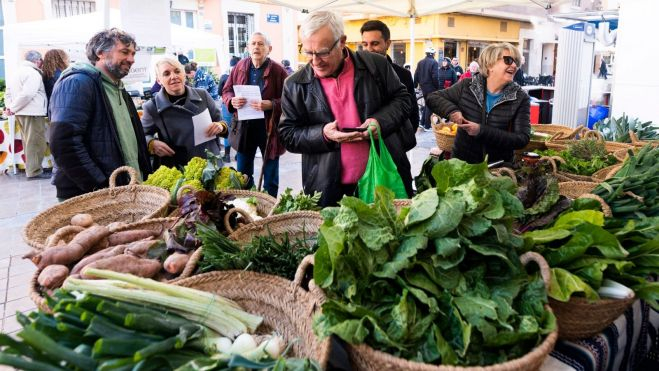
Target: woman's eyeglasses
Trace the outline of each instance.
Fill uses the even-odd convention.
[[[513,61],[518,67],[519,65],[519,63],[513,57],[509,56],[503,56],[502,58],[505,64],[509,66],[512,65]]]
[[[339,37],[332,45],[329,49],[323,51],[313,52],[304,50],[303,51],[301,45],[300,48],[300,52],[309,60],[313,59],[314,56],[320,59],[324,59],[328,58],[333,49],[335,48],[340,40],[340,38]]]

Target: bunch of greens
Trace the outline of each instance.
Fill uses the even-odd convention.
[[[281,214],[287,212],[306,210],[316,211],[320,210],[319,203],[321,196],[321,192],[316,192],[311,196],[307,195],[302,191],[295,195],[292,194],[292,188],[286,188],[273,212],[273,214]]]
[[[646,282],[647,275],[659,273],[659,217],[627,221],[612,219],[605,222],[603,213],[579,205],[590,201],[577,200],[574,207],[584,209],[565,213],[558,218],[550,228],[524,233],[525,243],[523,250],[532,250],[542,254],[552,269],[552,277],[549,296],[559,301],[567,301],[576,293],[592,300],[600,298],[597,292],[606,277],[624,284],[634,290],[638,297],[646,300],[656,308],[659,308],[659,282]]]
[[[559,163],[560,170],[568,173],[587,176],[591,175],[599,170],[617,163],[617,159],[611,154],[606,152],[604,145],[601,141],[586,139],[577,141],[575,144],[570,145],[567,150],[559,151],[551,150],[535,151],[542,156],[558,156],[564,159],[566,163]]]
[[[438,186],[418,194],[399,214],[393,205],[393,192],[383,188],[377,188],[374,204],[366,204],[357,198],[343,197],[339,207],[322,209],[325,222],[320,228],[319,248],[315,255],[314,280],[325,290],[327,297],[322,314],[315,319],[314,330],[321,337],[335,334],[351,344],[364,343],[393,355],[420,362],[450,365],[488,365],[503,362],[526,354],[555,328],[555,317],[543,307],[547,300],[545,288],[538,274],[528,276],[514,248],[522,246],[522,240],[511,233],[513,219],[522,215],[524,207],[514,194],[515,186],[509,177],[494,177],[488,173],[486,163],[472,165],[453,159],[438,163],[431,172]]]
[[[541,227],[550,223],[562,212],[570,207],[571,201],[567,198],[559,194],[558,179],[549,173],[546,162],[539,162],[534,165],[526,166],[521,167],[516,173],[518,176],[518,186],[517,195],[524,207],[524,215],[520,217],[516,226],[517,231],[522,232]]]
[[[605,140],[626,143],[631,143],[631,139],[629,133],[631,131],[635,133],[639,140],[654,140],[659,139],[659,132],[656,127],[652,125],[652,121],[642,123],[638,118],[630,118],[625,113],[619,118],[606,118],[595,123],[594,129],[599,131],[603,136]]]
[[[91,286],[90,290],[77,289],[73,291],[58,290],[48,301],[52,313],[32,312],[27,315],[17,312],[17,319],[23,328],[17,334],[18,339],[0,333],[0,363],[24,370],[206,370],[214,369],[233,370],[271,369],[276,370],[321,370],[315,361],[301,359],[271,358],[263,347],[239,354],[230,354],[217,348],[221,338],[215,330],[180,313],[185,310],[182,299],[169,294],[161,294],[165,301],[178,300],[176,310],[160,305],[142,305],[143,300],[113,299],[105,290],[98,296],[95,287],[107,285],[100,280],[77,280]],[[198,307],[201,314],[197,317],[204,320],[209,314],[218,315],[225,324],[235,319],[213,311],[220,303],[216,301],[203,302],[207,293],[199,291],[195,296],[187,299],[189,307]],[[170,291],[185,291],[190,289],[168,285]],[[243,312],[245,316],[260,318]]]
[[[614,217],[628,219],[641,219],[652,216],[659,216],[659,147],[653,148],[649,145],[645,145],[636,155],[630,150],[627,159],[618,172],[611,178],[601,183],[592,192],[603,198],[611,207]]]
[[[420,172],[418,176],[414,177],[414,182],[418,194],[430,188],[435,187],[435,181],[432,175],[432,170],[436,164],[444,159],[444,155],[438,156],[430,155],[423,163]]]
[[[215,229],[199,224],[196,231],[203,244],[203,257],[198,264],[200,272],[231,270],[235,269],[240,270],[246,269],[257,272],[275,275],[289,279],[293,279],[298,266],[304,257],[314,253],[317,247],[316,243],[311,239],[297,239],[291,240],[287,234],[281,239],[277,239],[270,233],[266,236],[255,236],[250,243],[241,248],[237,243],[222,235]]]

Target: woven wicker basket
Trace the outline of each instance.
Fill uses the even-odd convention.
[[[599,333],[621,315],[625,312],[626,309],[634,303],[635,297],[623,299],[602,299],[590,302],[584,298],[578,297],[573,297],[567,302],[561,302],[550,298],[550,305],[556,316],[559,329],[559,337],[565,339],[580,339],[587,338]]]
[[[225,271],[205,273],[179,281],[175,284],[214,293],[235,301],[246,311],[263,317],[264,321],[259,327],[256,332],[260,334],[269,334],[274,331],[282,335],[286,342],[290,342],[299,339],[293,345],[288,355],[294,357],[315,359],[325,370],[330,356],[330,339],[319,340],[313,333],[312,324],[313,316],[320,311],[323,296],[313,282],[309,283],[309,291],[302,288],[300,281],[292,282],[283,278],[249,271]]]
[[[547,336],[544,341],[530,352],[524,356],[504,363],[487,366],[464,367],[454,366],[433,365],[410,361],[376,350],[364,344],[358,345],[349,345],[347,349],[352,365],[356,370],[365,371],[400,370],[409,371],[507,371],[538,370],[548,355],[553,349],[558,336],[557,330]],[[521,259],[524,264],[534,260],[539,266],[547,288],[550,284],[550,270],[542,255],[532,252],[521,255]],[[551,307],[547,306],[547,310],[551,311]]]
[[[575,199],[584,194],[592,193],[593,189],[597,186],[597,183],[592,182],[576,181],[570,181],[566,182],[559,182],[559,192],[560,194],[572,199]]]
[[[312,240],[316,239],[320,225],[324,222],[319,212],[310,211],[297,211],[268,217],[243,226],[239,228],[228,236],[241,244],[246,244],[252,241],[253,237],[266,235],[271,233],[275,239],[287,237]],[[203,248],[198,248],[190,258],[181,276],[187,277],[193,275],[199,261],[203,256]]]
[[[615,165],[609,166],[602,169],[592,174],[592,178],[594,182],[602,182],[608,179],[613,177],[621,168],[623,164],[617,164]]]
[[[441,129],[445,127],[449,127],[450,129],[451,123],[438,123],[436,124],[432,123],[433,132],[435,136],[438,148],[444,151],[448,152],[452,152],[454,141],[456,137],[456,134],[452,134],[441,132]]]
[[[26,243],[37,250],[41,250],[45,248],[46,239],[61,227],[69,225],[71,217],[80,213],[86,213],[91,215],[95,223],[106,225],[115,222],[123,222],[130,223],[145,219],[156,218],[166,215],[169,203],[170,196],[168,191],[157,187],[137,184],[137,172],[132,168],[125,166],[115,170],[109,178],[109,188],[78,196],[58,204],[42,212],[29,221],[21,232]],[[123,186],[116,186],[116,176],[125,171],[129,173],[131,180],[129,185]]]
[[[634,132],[630,130],[629,133],[631,140],[632,145],[636,148],[641,148],[648,144],[650,144],[653,146],[659,146],[659,140],[639,140],[638,137],[635,132]]]
[[[604,142],[605,148],[607,152],[613,153],[619,150],[624,149],[628,149],[633,147],[633,145],[628,143],[623,143],[611,141],[605,141],[601,133],[595,130],[591,130],[585,134],[584,139],[595,139]]]
[[[560,133],[565,137],[569,136],[575,129],[569,127],[555,124],[539,124],[537,125],[532,125],[532,129],[536,132],[552,135],[553,137],[556,133]]]
[[[144,230],[165,231],[163,230],[169,228],[176,222],[175,218],[155,218],[119,226],[115,228],[110,228],[111,232],[118,232],[130,230]],[[39,309],[46,311],[50,310],[47,305],[43,288],[39,285],[37,279],[42,270],[37,270],[33,275],[31,281],[30,280],[29,292],[30,297]],[[69,229],[67,230],[62,230],[51,242],[46,248],[49,248],[56,245],[58,240],[62,240],[68,243],[78,233],[73,229]],[[178,278],[183,278],[183,272]],[[69,267],[70,268],[78,262],[76,262]]]

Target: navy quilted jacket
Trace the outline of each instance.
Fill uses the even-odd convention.
[[[109,177],[116,168],[124,165],[123,157],[113,114],[102,85],[100,72],[87,64],[77,64],[63,72],[61,77],[55,85],[49,106],[51,123],[50,134],[50,148],[59,169],[55,177],[58,198],[69,198],[103,188],[107,187]],[[123,89],[123,97],[131,117],[138,144],[140,170],[145,178],[151,171],[146,144],[140,120],[130,96]],[[123,174],[117,178],[117,185],[128,184],[128,177]]]

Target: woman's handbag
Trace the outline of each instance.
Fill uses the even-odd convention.
[[[371,143],[368,161],[365,172],[358,182],[358,190],[359,198],[365,202],[370,203],[374,202],[375,188],[378,186],[383,186],[394,192],[395,198],[400,199],[408,198],[404,184],[395,164],[382,138],[379,127],[378,126],[379,154],[376,148],[372,133],[369,129]]]

